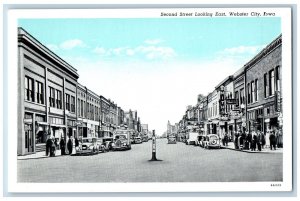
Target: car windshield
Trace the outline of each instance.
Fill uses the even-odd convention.
[[[128,134],[130,132],[126,130],[118,130],[114,133],[117,134]]]
[[[82,142],[85,143],[91,143],[92,141],[92,139],[82,139]]]
[[[112,139],[110,138],[106,139],[103,139],[103,142],[112,141]]]
[[[213,141],[214,140],[218,140],[218,136],[212,135],[214,136],[210,136],[210,140]]]
[[[127,136],[125,135],[117,135],[116,137],[118,136],[120,140],[126,140],[127,138]],[[115,138],[115,139],[116,139],[117,138]]]

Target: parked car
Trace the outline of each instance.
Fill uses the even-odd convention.
[[[105,151],[109,151],[112,150],[113,137],[106,137],[102,138],[102,144],[104,147]]]
[[[186,137],[187,137],[187,139],[185,143],[187,144],[185,145],[195,145],[195,141],[197,140],[197,136],[200,135],[196,132],[189,132]]]
[[[77,155],[88,154],[95,154],[99,153],[99,147],[100,147],[97,142],[97,138],[82,138],[82,142],[80,142],[78,148],[76,149],[76,153]]]
[[[137,144],[143,143],[142,142],[142,141],[140,137],[135,137],[134,139],[134,143]]]
[[[221,147],[220,142],[219,136],[215,134],[210,134],[206,136],[205,137],[203,143],[204,148],[208,149],[213,148],[219,148]]]
[[[176,140],[175,136],[169,136],[168,139],[168,144],[176,144],[177,143]]]
[[[97,144],[99,148],[99,152],[102,152],[103,153],[107,151],[105,146],[103,142],[103,139],[102,138],[98,138],[97,140]]]
[[[203,147],[203,143],[205,136],[201,135],[197,136],[197,138],[195,142],[195,145],[198,146]]]

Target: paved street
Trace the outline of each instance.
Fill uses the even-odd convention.
[[[207,150],[190,145],[188,146],[180,142],[176,144],[167,144],[167,139],[157,139],[157,158],[163,160],[159,162],[148,162],[151,157],[151,141],[140,144],[132,145],[132,150],[128,151],[101,153],[97,155],[89,156],[60,156],[48,158],[41,158],[22,160],[18,160],[18,182],[123,182],[235,182],[244,181],[248,182],[257,181],[282,181],[282,165],[283,157],[282,153],[249,153],[236,151],[225,149],[219,149]]]

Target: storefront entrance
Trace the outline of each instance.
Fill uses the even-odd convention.
[[[26,153],[30,153],[34,152],[34,143],[33,126],[31,122],[31,124],[27,123],[25,123],[25,129],[24,127],[25,133],[25,151]]]

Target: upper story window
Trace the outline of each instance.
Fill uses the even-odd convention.
[[[270,71],[269,74],[269,87],[270,85],[269,90],[269,94],[270,96],[275,94],[275,82],[274,69]]]
[[[25,100],[29,101],[34,102],[34,80],[32,78],[25,76]]]
[[[258,101],[258,79],[256,79],[255,82],[255,101]]]
[[[70,95],[68,94],[66,94],[66,110],[69,111],[70,111]]]
[[[240,91],[240,102],[241,104],[245,104],[245,97],[244,93],[244,89],[243,87]]]
[[[255,101],[255,90],[254,81],[252,81],[251,84],[251,103],[254,103]]]
[[[278,65],[275,69],[276,83],[276,90],[279,91],[280,91],[280,68]]]
[[[267,77],[267,73],[265,73],[264,76],[264,97],[267,98],[268,94],[268,86]]]
[[[62,92],[60,90],[56,90],[56,106],[58,109],[62,109]]]
[[[250,83],[248,83],[247,86],[247,92],[248,90],[247,97],[247,101],[248,99],[247,103],[250,104],[251,102],[251,92]]]
[[[75,97],[73,96],[71,96],[71,112],[75,113]]]
[[[36,92],[36,99],[37,103],[42,104],[44,104],[44,87],[43,83],[42,83],[38,81],[36,81],[36,88],[35,86]]]
[[[49,101],[50,107],[55,107],[55,89],[54,88],[49,86],[49,92],[50,96],[49,97]]]

